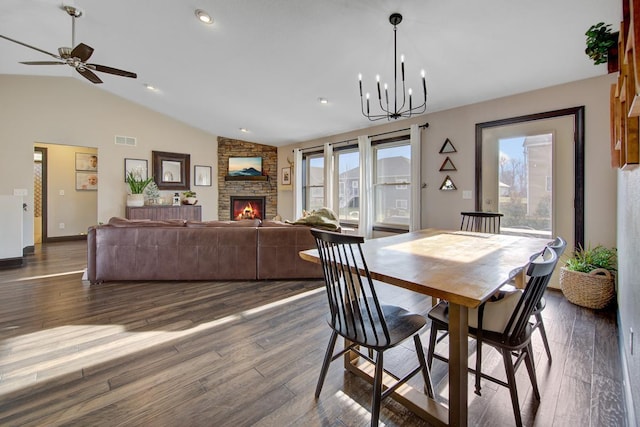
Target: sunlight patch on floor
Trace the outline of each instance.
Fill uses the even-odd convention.
[[[1,341],[0,348],[0,396],[35,384],[41,381],[50,381],[54,378],[72,374],[81,375],[84,369],[125,357],[148,348],[207,331],[280,307],[324,291],[322,287],[208,322],[195,325],[188,319],[164,326],[176,330],[128,331],[124,325],[67,325],[8,338]],[[14,333],[18,326],[10,326],[2,329]],[[120,335],[115,340],[113,335]]]

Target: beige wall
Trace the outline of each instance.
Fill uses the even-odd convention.
[[[287,158],[292,159],[292,148],[313,146],[350,139],[365,134],[375,134],[408,127],[412,123],[422,124],[428,122],[430,127],[422,132],[422,181],[428,185],[422,192],[421,227],[459,228],[459,211],[475,209],[475,193],[470,200],[462,200],[462,190],[475,191],[475,124],[483,122],[585,105],[585,187],[585,241],[597,244],[615,245],[616,235],[616,193],[616,172],[609,167],[609,89],[616,77],[607,75],[463,107],[426,115],[407,120],[300,143],[279,148],[279,168],[287,166]],[[456,184],[458,191],[440,191],[439,187],[446,174],[438,171],[445,157],[437,152],[448,137],[458,151],[449,155],[458,171],[448,172]],[[280,214],[285,218],[291,218],[293,214],[292,192],[279,192],[278,206]]]
[[[217,147],[216,136],[194,128],[151,110],[110,94],[97,87],[74,78],[0,75],[1,113],[2,121],[0,128],[0,194],[13,194],[13,189],[24,188],[28,190],[27,203],[33,205],[33,146],[37,142],[97,148],[100,157],[98,202],[97,215],[93,222],[106,222],[112,216],[124,216],[127,185],[124,181],[124,158],[147,159],[151,173],[151,151],[155,150],[191,154],[191,176],[194,164],[212,166],[212,176],[217,176]],[[210,187],[192,187],[198,194],[198,199],[203,208],[203,219],[217,219],[217,188],[215,184]],[[137,147],[114,145],[114,135],[137,137]],[[25,245],[33,245],[33,216],[25,225]]]

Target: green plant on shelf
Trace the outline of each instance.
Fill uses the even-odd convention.
[[[586,46],[585,52],[589,58],[593,60],[595,65],[607,63],[608,59],[609,49],[610,49],[617,44],[617,33],[613,33],[611,29],[611,24],[604,24],[604,22],[599,23],[591,26],[585,34],[587,36],[586,41],[587,48]]]

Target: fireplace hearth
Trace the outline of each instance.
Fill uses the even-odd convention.
[[[230,216],[231,220],[256,219],[263,219],[266,211],[266,196],[230,196]]]

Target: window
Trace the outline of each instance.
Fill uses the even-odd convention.
[[[374,177],[373,182],[374,186],[373,203],[375,212],[373,225],[386,227],[408,229],[410,217],[408,208],[411,198],[410,186],[411,182],[411,150],[409,138],[404,138],[400,141],[380,142],[373,146],[374,166]]]
[[[308,211],[331,205],[336,213],[340,222],[350,227],[357,227],[360,219],[362,206],[360,188],[367,187],[361,180],[360,152],[357,144],[349,141],[346,145],[334,145],[332,162],[335,167],[331,184],[325,182],[324,152],[320,151],[308,152],[303,154],[302,168],[303,182],[302,186],[303,208]],[[409,135],[372,142],[372,170],[364,178],[373,190],[366,195],[373,207],[373,227],[389,231],[403,231],[409,229],[411,200],[411,148]],[[325,185],[332,185],[333,203],[325,200]]]
[[[352,147],[334,150],[334,159],[338,176],[337,180],[340,191],[338,195],[338,217],[341,222],[350,223],[357,223],[359,218],[359,181],[360,177],[359,158],[359,153],[357,147]]]
[[[303,156],[303,177],[304,183],[303,187],[304,209],[308,211],[318,209],[325,206],[324,197],[324,158],[322,153],[311,153]]]

